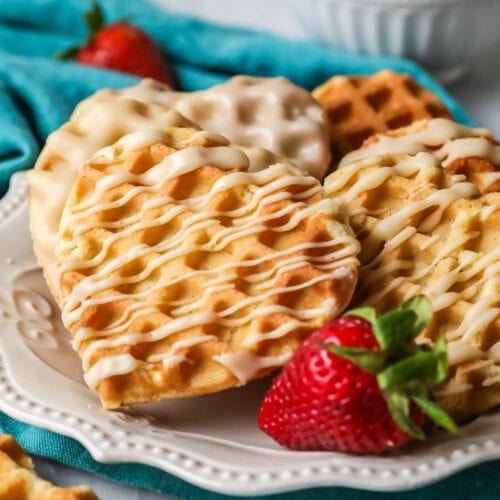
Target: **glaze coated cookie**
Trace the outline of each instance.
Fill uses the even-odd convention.
[[[164,399],[196,395],[241,385],[284,364],[308,333],[338,315],[348,305],[356,284],[358,244],[346,222],[347,217],[336,202],[327,196],[319,182],[291,163],[279,163],[257,172],[250,172],[248,155],[219,135],[184,127],[174,127],[164,130],[153,129],[131,133],[98,153],[80,169],[63,212],[57,243],[58,275],[63,322],[73,336],[74,347],[82,357],[86,383],[98,391],[105,408]]]
[[[480,194],[477,187],[460,176],[453,175],[444,168],[434,154],[422,152],[411,156],[388,154],[360,159],[342,165],[326,179],[325,189],[334,198],[344,203],[354,230],[361,244],[359,279],[355,303],[373,305],[381,312],[392,308],[414,295],[423,294],[429,297],[434,309],[433,320],[419,340],[432,342],[442,335],[447,338],[451,371],[450,378],[436,392],[436,396],[448,412],[459,419],[482,413],[500,404],[500,193]]]

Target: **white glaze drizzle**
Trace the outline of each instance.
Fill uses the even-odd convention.
[[[494,164],[500,164],[500,146],[492,145],[492,133],[488,129],[467,127],[443,118],[436,118],[426,122],[423,128],[405,135],[397,136],[392,136],[377,134],[377,141],[373,142],[367,146],[347,154],[340,162],[340,166],[344,166],[360,159],[383,155],[414,155],[420,152],[431,152],[446,166],[455,159],[473,156],[477,156],[490,159]]]
[[[214,356],[215,360],[224,366],[230,371],[243,383],[255,377],[261,371],[265,369],[282,366],[289,360],[293,353],[288,352],[275,356],[259,356],[252,352],[247,350],[242,350],[232,353],[222,354]]]
[[[347,154],[340,163],[341,167],[364,158],[387,155],[415,155],[421,152],[428,152],[437,158],[445,168],[451,165],[455,160],[474,157],[481,158],[491,162],[496,168],[500,169],[500,144],[496,144],[493,139],[492,134],[488,129],[467,127],[443,118],[436,118],[423,123],[421,127],[407,135],[393,136],[378,134],[376,141],[360,149]],[[485,172],[480,174],[484,187],[491,186],[500,179],[500,172]]]
[[[174,152],[142,174],[120,172],[110,173],[96,183],[91,194],[71,210],[67,207],[61,222],[58,255],[69,255],[59,267],[59,281],[67,271],[80,271],[90,267],[101,266],[90,275],[83,278],[62,302],[62,317],[66,326],[70,329],[88,307],[124,300],[140,299],[140,304],[129,305],[119,318],[101,331],[81,327],[74,335],[74,345],[80,352],[87,375],[86,381],[94,388],[105,378],[114,374],[122,374],[160,361],[166,369],[187,359],[182,349],[213,340],[213,336],[199,335],[175,342],[167,353],[157,353],[141,362],[122,355],[107,356],[106,361],[93,362],[93,357],[101,349],[158,341],[176,333],[198,326],[217,324],[228,328],[251,327],[253,320],[275,314],[288,314],[292,320],[265,334],[249,333],[246,344],[249,348],[262,340],[282,337],[294,328],[319,317],[331,318],[339,306],[331,299],[310,310],[297,310],[267,301],[278,294],[305,289],[325,280],[348,278],[353,280],[350,269],[356,263],[355,256],[360,246],[348,232],[326,241],[300,243],[256,258],[231,261],[210,269],[193,269],[184,274],[158,282],[143,292],[132,294],[113,293],[103,297],[99,294],[116,286],[140,282],[165,263],[194,252],[211,252],[222,251],[241,238],[267,230],[280,234],[294,229],[306,219],[320,213],[332,217],[332,225],[339,211],[339,203],[325,197],[310,205],[303,202],[323,189],[313,177],[299,176],[292,166],[278,164],[259,172],[247,172],[248,159],[240,149],[229,146],[207,147],[193,146]],[[90,222],[85,221],[104,210],[123,206],[135,196],[145,192],[156,193],[164,182],[178,177],[205,165],[213,165],[228,171],[210,186],[207,193],[181,202],[163,195],[145,204],[136,213],[121,221],[99,222],[96,217]],[[161,305],[170,307],[170,319],[164,325],[146,333],[132,332],[133,320],[152,312],[159,305],[147,295],[189,279],[204,277],[199,296],[192,299],[163,301]],[[180,228],[168,238],[153,245],[138,244],[110,260],[108,253],[113,244],[143,229],[168,223],[180,215],[184,216]],[[96,167],[118,161],[131,151],[165,139],[162,131],[139,131],[121,139],[113,148],[97,154],[91,162]],[[234,289],[235,269],[245,267],[251,271],[241,278],[253,288],[253,294],[218,312],[198,312],[209,297],[221,291]],[[264,368],[282,364],[287,356],[264,357],[253,354],[238,354],[234,359],[248,361],[248,366],[244,369],[227,353],[213,359],[222,363],[240,379],[246,373],[251,376]],[[249,185],[256,188],[243,206],[225,211],[207,209],[209,200],[226,190]],[[83,259],[78,246],[78,238],[90,230],[101,227],[122,229],[107,234],[98,252],[89,259]],[[283,273],[312,264],[321,273],[299,284],[277,287],[273,284]],[[220,230],[202,243],[191,241],[190,236],[217,223],[217,217],[231,217],[232,224]],[[154,255],[143,269],[130,276],[123,277],[113,273],[138,258]],[[125,183],[132,183],[134,187],[113,202],[101,202],[106,192]],[[142,219],[148,208],[168,206],[157,219]],[[288,202],[281,210],[266,214],[264,207],[283,200]],[[322,249],[322,255],[308,256],[306,251]],[[302,191],[294,195],[286,188],[300,186]],[[282,218],[287,221],[267,227],[267,223]],[[251,269],[264,263],[268,264],[265,271]],[[72,235],[66,242],[64,236],[68,230]],[[264,301],[267,305],[257,308],[253,306]],[[256,211],[265,212],[257,217]]]
[[[469,303],[465,310],[465,315],[458,327],[446,332],[449,345],[450,364],[454,366],[476,360],[484,360],[473,364],[473,370],[500,361],[500,349],[497,344],[486,353],[479,348],[481,333],[500,317],[500,247],[484,253],[464,251],[468,243],[479,236],[479,232],[468,227],[468,221],[473,218],[484,221],[500,209],[498,198],[485,198],[485,202],[477,203],[475,212],[470,213],[470,205],[466,209],[466,217],[457,217],[450,228],[451,235],[432,234],[448,208],[464,199],[475,199],[478,195],[478,189],[458,176],[452,176],[450,185],[439,189],[432,189],[432,182],[426,183],[424,179],[433,177],[441,167],[437,157],[427,153],[417,153],[412,157],[403,157],[388,166],[384,157],[365,157],[364,150],[350,155],[342,162],[342,166],[325,180],[326,190],[349,207],[370,190],[380,186],[393,176],[406,177],[421,175],[423,182],[411,193],[408,200],[389,214],[380,209],[376,211],[355,207],[352,212],[374,216],[370,230],[362,241],[360,284],[372,292],[365,304],[376,305],[394,290],[404,286],[407,291],[407,298],[418,293],[429,295],[436,312],[455,305],[462,300]],[[419,268],[414,268],[414,263],[403,258],[396,259],[388,258],[391,252],[400,247],[418,232],[428,236],[421,245],[421,250],[434,249],[435,255],[430,263],[420,262]],[[421,136],[428,140],[429,131],[440,132],[429,144],[439,144],[458,132],[469,135],[470,129],[462,128],[445,120],[433,120]],[[467,140],[446,144],[447,159],[479,152]],[[452,256],[456,259],[456,265],[438,279],[430,278],[438,263]],[[453,380],[439,393],[444,396],[467,391],[473,387],[469,384],[457,384]],[[434,208],[432,214],[415,226],[410,223],[412,217],[421,213],[430,207]],[[377,143],[365,149],[376,155],[393,140],[388,137],[384,147]],[[413,153],[409,149],[396,138],[394,144],[399,147],[395,153]],[[483,380],[483,385],[488,386],[500,381],[496,374]],[[483,144],[491,152],[489,142],[479,139],[473,145]],[[455,285],[470,283],[456,291]],[[476,134],[487,135],[484,130],[477,130]],[[498,161],[496,153],[489,160]],[[380,167],[369,169],[380,162]],[[412,200],[418,193],[420,198]],[[407,276],[409,269],[414,270]]]
[[[191,93],[174,92],[168,87],[153,80],[143,80],[140,84],[121,90],[104,89],[78,104],[69,122],[50,135],[34,169],[27,174],[30,185],[30,226],[36,255],[43,268],[52,293],[59,299],[55,253],[56,237],[65,202],[80,167],[99,150],[116,142],[121,137],[136,130],[194,126],[220,133],[236,144],[243,146],[251,164],[251,170],[259,170],[290,158],[298,165],[297,169],[305,170],[321,180],[330,164],[328,121],[322,108],[307,91],[283,78],[256,78],[238,75],[225,83],[203,91]],[[189,116],[190,120],[172,109],[174,106]],[[50,193],[51,203],[46,202],[46,194]]]
[[[197,92],[174,92],[147,79],[136,86],[120,91],[116,95],[122,98],[132,98],[145,103],[158,104],[175,109],[204,129],[224,134],[235,145],[263,148],[280,156],[290,158],[312,175],[319,179],[323,177],[328,166],[329,156],[328,123],[322,108],[307,91],[293,84],[285,78],[261,78],[239,75],[220,85]],[[253,168],[257,170],[259,161],[256,157],[256,162],[252,162]]]

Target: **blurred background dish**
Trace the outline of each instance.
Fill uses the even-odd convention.
[[[354,52],[375,55],[387,55],[408,57],[415,60],[432,72],[438,79],[445,83],[459,79],[467,72],[470,61],[487,47],[500,42],[500,32],[496,26],[500,17],[500,2],[496,0],[297,0],[290,0],[295,12],[304,29],[311,38],[329,46]]]

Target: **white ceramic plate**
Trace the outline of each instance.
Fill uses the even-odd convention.
[[[10,190],[0,203],[0,398],[0,410],[21,421],[73,437],[84,445],[96,460],[102,462],[137,462],[155,466],[203,488],[232,495],[254,495],[275,493],[318,486],[336,485],[381,491],[404,490],[434,482],[473,464],[500,457],[500,412],[477,419],[456,436],[437,434],[424,444],[417,444],[400,453],[378,457],[319,452],[292,452],[278,446],[258,429],[256,420],[259,404],[269,384],[268,379],[255,382],[242,389],[233,389],[218,394],[183,400],[171,401],[111,412],[102,410],[96,395],[83,384],[79,359],[69,346],[69,335],[61,325],[57,309],[48,291],[32,251],[28,227],[27,183],[23,172],[14,176]]]

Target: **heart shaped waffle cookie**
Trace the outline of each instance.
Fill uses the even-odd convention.
[[[73,335],[75,349],[81,354],[87,384],[98,391],[105,408],[115,408],[121,405],[201,394],[243,384],[250,379],[264,375],[287,360],[306,335],[341,312],[351,299],[357,277],[357,253],[360,246],[345,223],[346,217],[317,180],[291,164],[279,163],[258,172],[248,172],[249,160],[243,151],[230,145],[224,137],[186,127],[173,127],[162,130],[153,129],[131,133],[98,153],[80,169],[62,215],[57,242],[58,274],[63,322]]]
[[[141,102],[160,104],[176,110],[205,130],[220,133],[230,140],[233,145],[262,148],[289,159],[320,180],[325,176],[330,160],[328,122],[325,112],[308,91],[281,77],[273,78],[261,78],[244,75],[237,75],[222,84],[196,92],[174,92],[167,87],[151,80],[145,80],[138,85],[118,92],[119,96],[136,99]]]
[[[448,341],[451,377],[435,394],[446,410],[459,419],[482,413],[500,403],[500,232],[500,193],[479,194],[477,187],[460,176],[453,175],[444,168],[434,154],[419,153],[414,156],[375,156],[343,164],[325,180],[325,188],[332,197],[343,202],[351,215],[351,224],[361,244],[359,281],[356,302],[373,305],[381,311],[390,309],[413,295],[424,294],[430,298],[435,312],[431,323],[423,334],[422,341],[432,341],[444,334]]]

